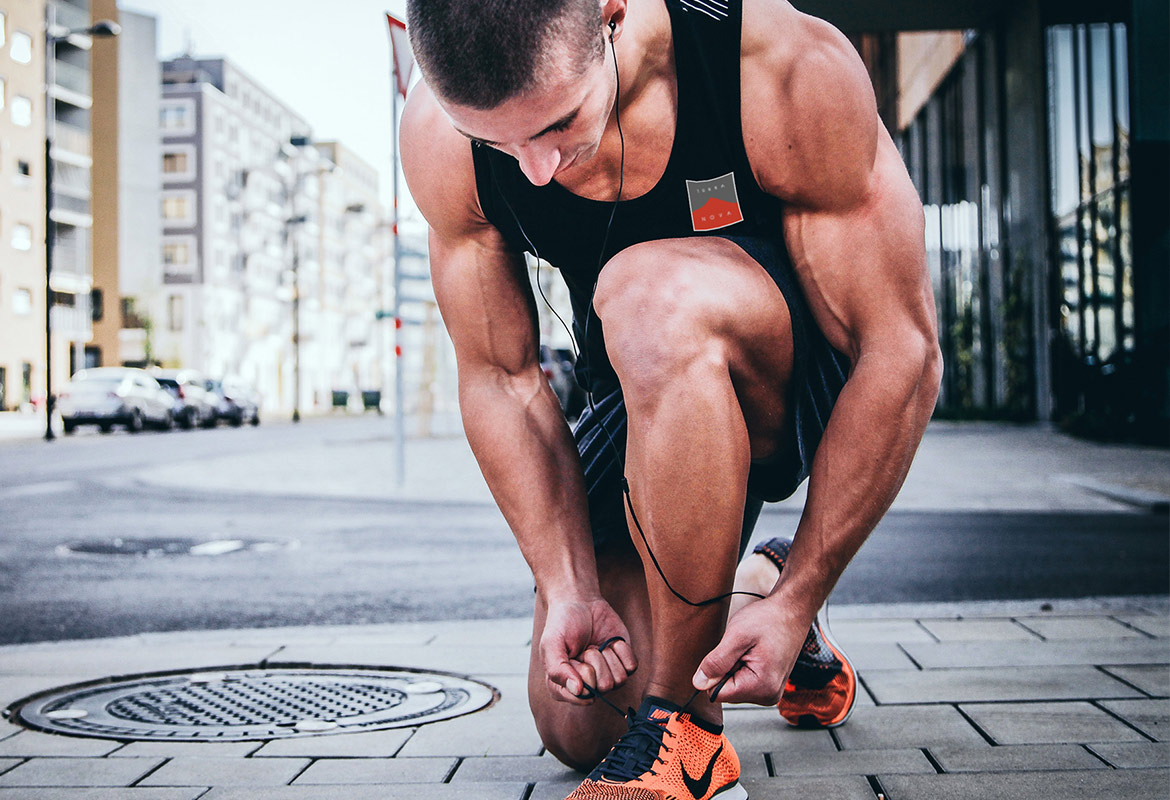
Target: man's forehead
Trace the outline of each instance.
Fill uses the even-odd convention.
[[[493,144],[503,141],[524,141],[533,140],[573,121],[579,113],[590,90],[582,75],[574,81],[551,82],[490,109],[478,109],[444,101],[439,97],[435,97],[456,130],[465,136]]]

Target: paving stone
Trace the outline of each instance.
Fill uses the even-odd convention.
[[[288,784],[310,763],[308,759],[263,759],[178,757],[171,760],[141,782],[142,786],[276,786]]]
[[[40,787],[36,789],[35,800],[197,800],[207,791],[206,787],[146,788],[48,788]],[[31,800],[32,796],[27,789],[0,789],[0,800]]]
[[[261,747],[261,742],[178,742],[156,741],[141,741],[129,743],[110,754],[110,757],[138,757],[161,756],[174,758],[183,756],[206,757],[242,758],[248,756]]]
[[[526,783],[501,783],[485,784],[430,784],[366,785],[296,786],[258,789],[250,788],[216,788],[198,800],[418,800],[422,798],[429,800],[520,800],[527,788]]]
[[[1117,701],[1101,702],[1102,707],[1107,708],[1158,741],[1170,741],[1170,700],[1160,699],[1147,699],[1145,700]]]
[[[494,680],[501,693],[501,699],[491,708],[466,716],[422,726],[398,753],[399,757],[455,756],[473,757],[484,756],[537,756],[543,747],[528,705],[525,679],[520,677]]]
[[[813,776],[848,775],[869,775],[884,771],[892,774],[911,773],[936,773],[935,769],[920,750],[900,749],[896,750],[855,750],[804,756],[800,758],[786,758],[780,753],[772,753],[773,772],[778,777],[797,775]]]
[[[457,760],[451,758],[338,759],[324,759],[316,761],[295,780],[292,785],[372,784],[419,783],[442,783],[456,766]],[[281,760],[270,760],[269,763],[279,763]]]
[[[0,776],[0,786],[17,787],[128,787],[162,763],[162,759],[126,759],[34,758]]]
[[[1138,632],[1111,618],[1100,616],[1086,617],[1026,617],[1018,619],[1019,623],[1038,633],[1047,640],[1078,640],[1132,638],[1145,638]]]
[[[415,669],[445,671],[487,680],[496,675],[527,675],[529,650],[524,646],[492,647],[482,646],[470,647],[427,645],[392,645],[380,648],[348,644],[306,645],[297,643],[280,652],[279,661],[339,664],[358,666],[404,667]]]
[[[316,758],[358,757],[387,758],[395,756],[414,733],[414,729],[407,728],[362,733],[304,737],[276,740],[264,744],[252,757],[287,757],[294,756]]]
[[[778,712],[772,708],[752,707],[725,711],[726,734],[744,763],[750,753],[759,755],[758,762],[763,764],[762,753],[766,751],[773,752],[777,757],[798,758],[808,754],[824,754],[835,753],[837,749],[828,731],[793,728],[783,721]]]
[[[892,644],[916,642],[934,642],[933,637],[913,620],[877,619],[873,620],[851,620],[831,621],[831,629],[834,636],[846,650],[857,644],[868,643],[879,643]]]
[[[919,622],[942,642],[969,641],[1038,641],[1039,637],[1009,619],[984,619],[940,620],[924,619]]]
[[[968,704],[961,707],[970,717],[1000,745],[1082,743],[1126,741],[1142,741],[1140,734],[1089,703],[1083,702],[1062,703],[996,704]]]
[[[871,670],[904,669],[915,668],[914,664],[903,649],[896,644],[878,643],[854,643],[845,651],[848,658],[859,672]]]
[[[61,736],[25,730],[18,734],[0,741],[0,757],[102,757],[124,746],[121,742],[109,740]]]
[[[1105,743],[1089,745],[1089,748],[1115,767],[1123,769],[1159,767],[1170,767],[1170,743],[1139,742],[1137,743]]]
[[[24,759],[7,758],[9,759],[0,759],[0,774],[9,770],[22,763]]]
[[[451,780],[451,783],[499,781],[505,780],[531,782],[563,782],[580,781],[580,774],[554,760],[540,757],[484,757],[482,758],[467,758],[462,761]]]
[[[874,795],[865,777],[839,777],[815,778],[787,776],[772,778],[744,778],[741,782],[751,798],[758,800],[807,800],[811,798],[832,798],[832,800],[874,800]]]
[[[1164,770],[1092,770],[1084,771],[1014,773],[980,773],[957,775],[898,775],[879,773],[878,777],[888,796],[897,800],[1008,800],[1083,797],[1134,800],[1165,800],[1170,773]]]
[[[951,773],[970,772],[1010,772],[1108,769],[1103,762],[1080,745],[1011,745],[1005,746],[974,748],[959,748],[943,746],[928,748],[945,772]]]
[[[1122,679],[1143,691],[1154,696],[1165,697],[1170,696],[1170,665],[1154,665],[1111,666],[1105,667],[1106,671]]]
[[[1131,625],[1148,634],[1161,638],[1170,638],[1170,616],[1159,616],[1120,614],[1113,616],[1125,623]]]
[[[1141,696],[1135,690],[1092,667],[1082,665],[1050,668],[965,668],[917,671],[876,671],[865,674],[866,685],[880,704],[896,704],[947,703],[983,701],[1049,700],[1095,698],[1127,698]]]
[[[172,648],[146,647],[127,639],[114,646],[93,644],[77,646],[76,642],[14,652],[7,648],[0,652],[0,675],[30,675],[50,678],[57,675],[58,686],[76,682],[79,674],[84,681],[110,677],[170,670],[199,669],[227,664],[258,663],[272,651],[265,645],[234,649],[229,653],[206,646],[191,646]]]
[[[932,747],[938,745],[976,748],[989,746],[980,734],[953,706],[898,706],[898,707],[856,708],[847,723],[836,730],[836,735],[844,750],[867,750]]]
[[[1027,642],[1021,641],[996,642],[992,647],[985,642],[953,642],[904,645],[910,656],[926,670],[957,667],[1044,666],[1096,665],[1109,664],[1165,664],[1170,656],[1166,642],[1146,639],[1099,639],[1086,641]]]

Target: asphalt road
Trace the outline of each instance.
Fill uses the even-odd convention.
[[[178,458],[198,462],[257,449],[305,448],[304,426],[267,425],[257,429],[76,437],[55,442],[0,443],[0,644],[108,636],[158,631],[521,616],[531,612],[533,583],[499,511],[487,504],[359,500],[250,493],[247,484],[229,493],[152,487],[133,476]],[[845,574],[833,597],[839,603],[1059,598],[1170,592],[1167,518],[1143,514],[959,513],[895,512],[886,518]],[[760,537],[793,531],[797,520],[793,513],[765,512],[756,531]]]

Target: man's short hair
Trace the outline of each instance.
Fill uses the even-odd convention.
[[[599,0],[407,0],[408,27],[414,54],[431,89],[444,100],[477,109],[491,109],[527,91],[535,84],[538,72],[550,66],[553,57],[562,53],[576,54],[580,61],[569,65],[582,70],[604,52],[605,40],[601,34],[603,22]]]

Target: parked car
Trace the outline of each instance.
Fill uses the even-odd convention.
[[[57,397],[57,407],[62,419],[64,433],[72,434],[79,425],[97,425],[102,432],[110,432],[115,425],[124,425],[129,432],[137,432],[148,426],[166,430],[174,426],[174,400],[148,372],[134,368],[105,367],[82,370],[75,374]]]
[[[220,380],[206,380],[205,386],[210,394],[216,399],[218,418],[226,420],[232,425],[237,427],[246,422],[254,426],[260,423],[259,412],[260,398],[257,392],[239,378],[229,377]]]
[[[574,370],[575,359],[571,350],[560,348],[551,348],[546,345],[540,345],[541,366],[555,393],[567,418],[571,421],[576,420],[584,409],[586,402],[585,394],[576,381]]]
[[[197,427],[214,427],[218,417],[217,398],[206,389],[206,379],[199,373],[193,370],[182,369],[180,370],[153,370],[152,374],[163,388],[175,398],[174,418],[177,424],[186,429]]]

